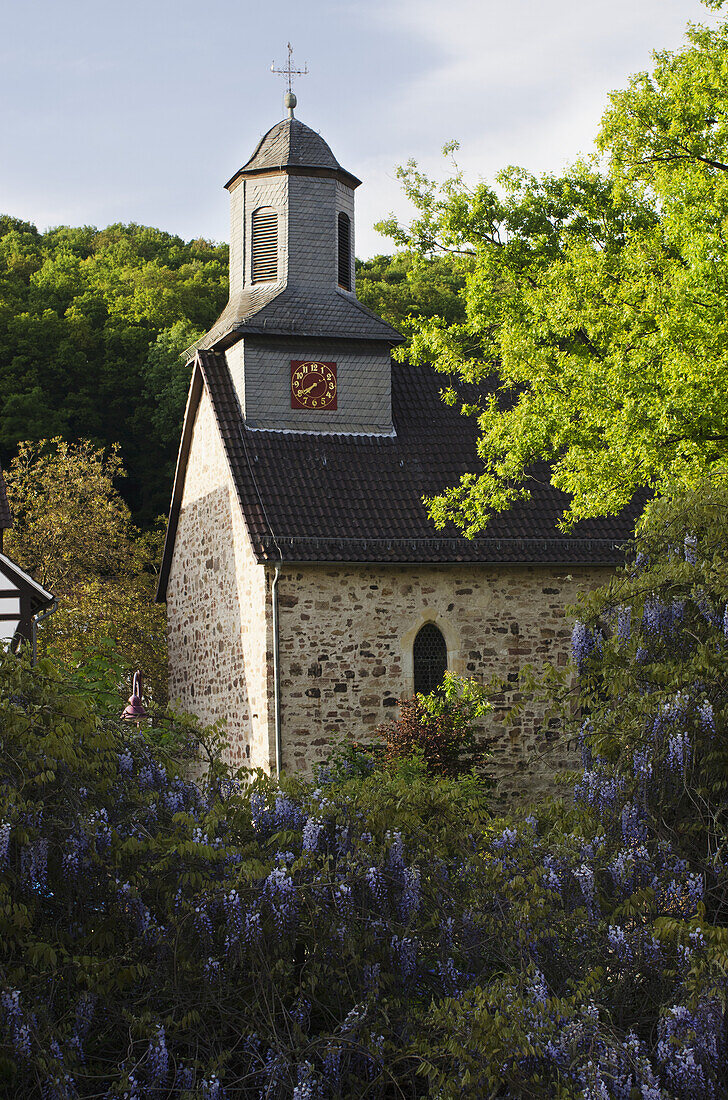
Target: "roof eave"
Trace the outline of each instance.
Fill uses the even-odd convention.
[[[36,607],[46,607],[51,605],[55,601],[56,597],[37,582],[15,562],[5,554],[0,551],[0,563],[16,575],[16,577],[30,593]]]
[[[476,554],[466,540],[447,538],[428,538],[380,540],[376,539],[318,538],[279,535],[264,537],[256,546],[256,554],[260,562],[281,561],[291,565],[337,564],[381,566],[386,565],[471,566],[524,567],[539,565],[567,568],[612,567],[625,561],[625,546],[616,539],[604,538],[567,539],[503,538],[484,539],[486,546],[478,547]],[[317,554],[310,544],[322,542],[321,551]]]
[[[184,419],[175,472],[172,495],[158,583],[154,602],[161,603],[166,602],[166,592],[171,566],[184,486],[187,462],[191,445],[195,416],[204,384],[199,360],[195,359]]]
[[[399,336],[390,336],[385,334],[365,336],[346,336],[332,333],[330,329],[313,327],[308,329],[259,324],[252,318],[251,321],[236,322],[227,330],[219,335],[211,346],[210,350],[224,351],[246,335],[291,337],[296,338],[326,339],[349,343],[379,343],[394,346],[404,342],[404,338]]]
[[[253,178],[269,175],[276,175],[285,174],[337,179],[353,190],[360,186],[362,181],[352,174],[341,168],[336,169],[323,166],[287,165],[282,164],[278,165],[271,165],[250,169],[244,166],[240,169],[224,184],[224,188],[228,190],[240,179]]]

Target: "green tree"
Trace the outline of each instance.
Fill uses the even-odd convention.
[[[428,257],[412,252],[404,252],[391,256],[379,255],[367,261],[356,261],[356,290],[358,299],[396,328],[403,328],[410,319],[428,319],[436,315],[451,323],[464,319],[464,305],[462,293],[465,285],[464,274],[469,266],[467,257],[460,258],[447,255]]]
[[[161,553],[161,531],[141,532],[133,526],[128,508],[114,485],[125,475],[117,447],[107,454],[85,440],[72,444],[56,439],[37,443],[23,442],[5,475],[15,524],[7,534],[7,552],[30,574],[59,598],[58,610],[44,622],[38,637],[40,653],[75,665],[102,651],[115,658],[123,674],[142,668],[150,692],[158,703],[166,700],[166,647],[164,606],[155,604],[156,571]]]
[[[227,247],[202,240],[187,242],[153,228],[134,225],[112,225],[100,231],[92,227],[58,227],[41,234],[30,224],[6,216],[0,217],[0,456],[9,462],[21,440],[61,437],[69,441],[82,438],[108,448],[117,443],[128,473],[123,492],[137,519],[148,526],[167,506],[189,376],[176,357],[211,325],[227,299]]]
[[[470,536],[485,526],[490,515],[529,495],[529,466],[542,458],[552,463],[552,483],[572,495],[564,526],[586,517],[617,513],[640,487],[661,492],[674,486],[690,486],[728,459],[728,332],[724,304],[728,287],[725,235],[728,213],[728,28],[723,22],[714,28],[690,27],[684,49],[656,54],[654,72],[637,74],[625,91],[613,93],[597,142],[602,157],[580,162],[561,176],[535,177],[513,167],[498,175],[495,188],[482,183],[470,189],[457,169],[444,184],[436,184],[411,163],[399,173],[419,215],[407,228],[391,219],[380,227],[402,245],[425,256],[439,253],[470,257],[465,274],[464,321],[435,318],[417,325],[406,353],[466,382],[479,382],[498,372],[499,391],[463,409],[479,418],[482,474],[467,476],[429,504],[439,526],[451,519]]]

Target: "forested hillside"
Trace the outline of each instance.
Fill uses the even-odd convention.
[[[0,459],[7,465],[21,441],[61,436],[70,442],[82,438],[107,447],[118,442],[128,478],[118,487],[143,526],[166,511],[190,373],[179,355],[212,324],[228,297],[228,246],[200,239],[189,242],[151,227],[116,224],[101,230],[90,227],[58,227],[41,234],[34,225],[0,215]],[[407,256],[381,257],[357,265],[361,299],[397,326],[409,315],[428,317],[438,314],[453,322],[460,317],[462,280],[450,260],[416,261]]]
[[[145,521],[166,510],[171,467],[178,441],[179,415],[187,385],[187,374],[178,357],[180,352],[212,322],[227,298],[227,246],[200,240],[188,242],[149,227],[113,225],[105,229],[59,227],[42,234],[32,225],[7,216],[0,218],[0,457],[7,462],[21,440],[61,436],[69,440],[84,438],[108,445],[118,440],[129,480],[122,488],[137,515]]]

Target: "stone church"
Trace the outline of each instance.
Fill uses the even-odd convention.
[[[583,522],[567,536],[555,528],[565,500],[549,483],[547,470],[534,484],[533,499],[500,516],[475,540],[435,530],[422,501],[479,469],[474,422],[440,400],[441,376],[427,368],[392,363],[391,350],[402,336],[357,300],[354,267],[356,177],[340,165],[323,137],[294,117],[295,97],[288,93],[288,116],[263,135],[249,160],[228,180],[231,216],[229,303],[210,331],[190,352],[193,365],[158,593],[168,606],[171,700],[206,723],[225,722],[231,764],[305,772],[342,736],[365,741],[379,724],[396,716],[398,700],[437,684],[445,668],[484,680],[497,673],[513,683],[525,663],[567,663],[571,633],[565,610],[580,590],[603,583],[614,568],[635,517]],[[526,706],[513,727],[494,721],[488,731],[505,790],[538,790],[565,758],[562,750],[551,752],[536,709]]]

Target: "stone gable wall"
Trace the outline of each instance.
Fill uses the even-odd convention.
[[[246,181],[243,179],[236,182],[230,190],[230,240],[229,263],[229,294],[231,298],[243,288],[245,273],[245,246],[247,238],[245,231],[245,213]]]
[[[333,740],[344,737],[366,741],[381,723],[396,718],[398,701],[413,694],[412,645],[422,624],[432,620],[445,635],[449,666],[453,671],[485,680],[494,675],[513,678],[524,665],[551,662],[563,667],[568,661],[571,627],[564,608],[576,602],[578,593],[605,583],[612,571],[607,567],[525,566],[447,566],[283,565],[279,585],[282,738],[284,770],[309,773],[314,762],[325,757]],[[196,419],[167,593],[171,700],[206,723],[225,721],[229,762],[274,770],[273,655],[270,590],[274,570],[255,561],[231,480],[209,398],[203,393]],[[537,795],[552,790],[554,773],[576,765],[575,751],[562,743],[557,730],[546,730],[539,709],[527,700],[514,724],[506,727],[502,715],[512,696],[504,696],[484,723],[504,795]]]
[[[273,649],[265,571],[255,560],[232,483],[209,397],[204,391],[197,412],[167,592],[167,603],[171,701],[183,710],[196,715],[206,724],[225,720],[228,742],[228,758],[234,766],[247,765],[269,769],[276,752],[272,727],[272,672],[268,660],[268,649]]]
[[[367,739],[380,723],[396,718],[398,699],[414,694],[412,647],[417,632],[427,620],[438,625],[447,642],[449,668],[461,674],[486,680],[492,676],[513,677],[526,663],[538,666],[547,661],[563,667],[569,658],[571,627],[564,608],[576,602],[578,592],[604,584],[612,571],[607,567],[513,566],[292,566],[284,565],[279,584],[283,766],[286,771],[309,771],[313,762],[324,758],[333,738]],[[493,740],[494,767],[505,793],[537,795],[553,788],[553,772],[576,765],[575,750],[561,744],[556,731],[544,732],[537,707],[527,702],[513,726],[504,726],[503,711],[510,700],[507,696],[482,727]]]

